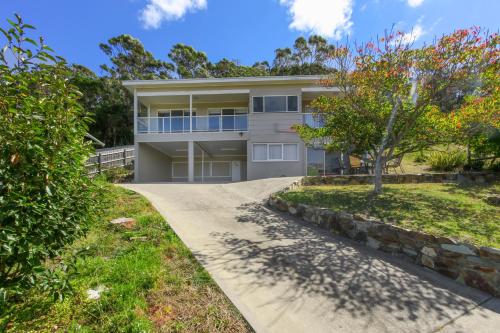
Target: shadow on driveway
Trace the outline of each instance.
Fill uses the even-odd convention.
[[[224,245],[228,251],[221,256],[217,253],[219,264],[235,275],[253,275],[257,277],[248,287],[250,291],[261,287],[268,288],[285,281],[294,287],[274,300],[280,304],[299,304],[304,297],[329,300],[323,304],[318,303],[317,310],[321,315],[334,315],[338,312],[348,313],[351,318],[371,318],[366,325],[372,320],[379,321],[388,316],[387,322],[382,324],[391,332],[391,327],[401,326],[413,332],[434,331],[458,317],[490,299],[491,296],[464,286],[424,268],[415,265],[400,258],[369,249],[360,244],[331,234],[288,215],[272,211],[257,203],[239,205],[238,210],[237,222],[243,224],[251,224],[259,226],[263,236],[263,241],[251,241],[247,239],[239,238],[228,232],[223,233],[213,232],[209,235]],[[208,252],[196,254],[203,261],[213,261]],[[291,310],[284,306],[280,309],[284,312]],[[393,323],[400,320],[406,324]]]

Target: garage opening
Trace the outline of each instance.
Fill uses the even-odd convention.
[[[246,180],[247,142],[244,140],[236,141],[210,141],[194,142],[194,181],[201,183],[234,182]],[[188,156],[188,142],[159,142],[157,143],[148,143],[149,146],[167,158],[166,160],[155,159],[141,169],[147,169],[149,173],[160,174],[164,175],[162,181],[187,182],[189,177]],[[148,178],[148,175],[141,171],[141,177]]]

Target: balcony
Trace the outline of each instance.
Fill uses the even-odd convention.
[[[176,133],[199,132],[246,132],[248,129],[248,114],[241,114],[239,115],[219,115],[197,116],[192,116],[192,126],[190,126],[190,117],[137,117],[137,130],[139,134],[145,134]]]
[[[303,124],[306,125],[310,126],[312,128],[320,128],[324,127],[324,120],[321,116],[313,114],[314,113],[304,113],[303,116]]]

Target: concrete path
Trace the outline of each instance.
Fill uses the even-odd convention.
[[[261,205],[262,200],[275,191],[292,182],[292,178],[273,179],[226,184],[128,184],[123,186],[145,195],[166,218],[171,226],[204,266],[257,332],[399,332],[485,332],[500,332],[500,300],[476,290],[461,285],[436,273],[383,253],[371,250],[349,240],[334,236],[314,227],[269,210]]]

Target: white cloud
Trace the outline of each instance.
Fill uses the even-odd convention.
[[[300,31],[314,33],[329,38],[340,39],[343,35],[348,34],[352,25],[351,17],[352,15],[353,0],[280,0],[280,4],[287,7],[292,19],[289,27]]]
[[[163,21],[176,20],[182,18],[188,11],[192,12],[198,10],[205,9],[207,5],[207,0],[148,0],[148,3],[145,8],[140,11],[140,19],[143,23],[144,27],[148,29],[151,28],[158,29]]]
[[[416,41],[425,34],[425,31],[423,27],[419,21],[413,28],[410,32],[405,33],[398,38],[395,42],[399,42],[400,41],[404,44],[410,44]]]
[[[414,7],[414,8],[419,6],[425,1],[423,0],[407,0],[407,2],[410,7]]]

